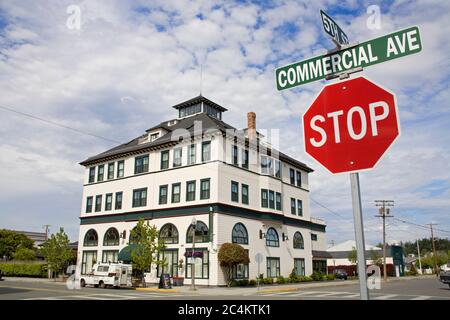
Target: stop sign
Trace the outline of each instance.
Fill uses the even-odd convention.
[[[353,172],[373,168],[400,133],[397,108],[394,94],[363,77],[352,79],[325,86],[305,113],[302,118],[303,123],[305,151],[332,173]]]

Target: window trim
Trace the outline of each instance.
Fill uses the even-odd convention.
[[[171,195],[171,203],[180,203],[181,199],[181,183],[173,183],[172,185],[171,192],[172,190]],[[178,196],[178,201],[174,201],[174,195],[175,195],[174,191],[175,187],[179,186],[177,187],[179,187],[179,193],[177,194]]]
[[[232,180],[231,183],[231,201],[234,202],[239,202],[239,183],[237,182]],[[233,191],[233,186],[237,187],[236,188],[236,192]]]
[[[123,192],[121,191],[115,193],[115,202],[114,200],[115,206],[115,210],[120,210],[122,209],[123,197]],[[118,195],[120,195],[120,202],[118,202]],[[121,205],[118,205],[119,204]]]
[[[96,195],[95,200],[95,212],[101,212],[102,206],[102,195]]]
[[[96,167],[94,166],[89,168],[89,172],[88,183],[93,183],[95,182],[96,174]]]
[[[202,264],[202,269],[201,267],[202,273],[202,277],[196,277],[194,274],[195,279],[209,279],[210,269],[210,254],[208,248],[195,248],[194,251],[195,252],[203,251]],[[185,278],[188,279],[192,279],[192,263],[193,262],[188,263],[188,259],[192,260],[192,258],[186,257],[185,272]],[[204,259],[204,252],[207,252],[208,256],[207,262],[205,264]],[[188,275],[188,266],[190,266],[191,274],[190,278]],[[207,266],[206,271],[207,269],[207,275],[204,274],[205,266]],[[186,248],[186,251],[192,251],[192,248]]]
[[[282,194],[280,192],[276,192],[275,195],[275,209],[281,211],[283,210],[282,202],[283,202],[282,198]]]
[[[303,201],[301,199],[297,199],[297,215],[299,216],[303,216]]]
[[[202,153],[201,158],[202,162],[206,162],[211,160],[211,140],[207,141],[203,141],[202,144]],[[209,146],[209,159],[205,159],[205,147],[208,146]]]
[[[186,181],[186,202],[195,201],[196,199],[196,180],[189,180],[191,181]],[[189,197],[190,193],[193,193],[189,191],[189,185],[194,185],[193,196],[191,200]]]
[[[172,167],[174,168],[181,167],[183,163],[182,158],[183,151],[183,147],[177,147],[173,149],[173,160]],[[176,157],[176,154],[179,150],[179,157]],[[179,159],[179,163],[177,162]]]
[[[170,154],[169,150],[162,150],[160,154],[160,170],[164,170],[169,168],[170,160]],[[167,160],[163,160],[163,155],[167,155]],[[166,163],[166,166],[163,165]]]
[[[164,184],[166,185],[160,185],[159,188],[158,199],[158,203],[159,205],[163,205],[168,203],[168,192],[169,192],[168,188],[168,184]],[[165,197],[165,201],[161,201],[164,199],[161,192],[164,188],[166,192]]]
[[[293,239],[293,248],[296,249],[304,249],[304,245],[305,245],[303,236],[300,231],[296,231],[294,234]],[[301,239],[300,246],[296,246],[296,240],[297,238]]]
[[[297,203],[296,199],[291,197],[290,200],[290,202],[291,214],[296,215],[297,215]]]
[[[232,233],[232,243],[235,243],[243,245],[247,245],[249,244],[249,240],[248,231],[244,224],[240,222],[238,222],[233,226]],[[242,228],[245,234],[245,236],[239,236],[235,235],[235,231],[238,226]],[[242,241],[241,241],[238,239],[242,239]]]
[[[210,178],[209,178],[205,178],[200,180],[200,200],[203,200],[210,199],[211,180]],[[208,187],[207,191],[203,189],[202,190],[203,182],[208,182]],[[207,197],[202,193],[207,192]]]
[[[280,247],[280,244],[278,232],[272,227],[270,227],[266,232],[266,246],[269,247]],[[269,232],[272,231],[273,231],[274,236],[276,236],[276,239],[269,239]]]
[[[241,183],[241,200],[242,204],[244,204],[248,205],[249,203],[249,185]],[[247,194],[245,196],[244,193],[244,189],[246,189]]]
[[[179,233],[178,229],[174,224],[169,222],[170,223],[165,223],[160,229],[158,236],[159,239],[166,239],[166,238],[171,239],[174,241],[172,242],[163,242],[168,245],[174,244],[178,244],[179,242]],[[165,228],[167,228],[170,227],[175,228],[173,229],[176,233],[176,236],[168,237],[163,238],[162,235],[161,235]]]
[[[124,177],[124,173],[125,167],[124,169],[125,161],[123,160],[121,160],[117,162],[117,178],[121,178]],[[120,169],[121,165],[122,163],[122,169]]]
[[[98,166],[97,175],[97,182],[103,182],[104,180],[104,164]],[[101,175],[101,179],[100,177]],[[103,170],[100,170],[101,169]]]
[[[145,155],[136,156],[135,159],[135,163],[134,174],[140,174],[149,172],[149,154],[145,154]],[[147,163],[146,165],[143,160],[142,164],[142,171],[138,172],[138,168],[137,161],[141,159],[147,159]]]
[[[269,203],[268,194],[268,189],[261,189],[261,207],[264,208],[268,208]],[[265,194],[265,198],[264,200],[264,196]]]
[[[271,277],[274,278],[279,277],[281,273],[280,258],[281,257],[266,257],[266,267],[267,277]],[[275,276],[273,276],[271,270],[272,265],[269,262],[271,261],[275,261],[277,262],[275,267],[276,269]]]
[[[111,180],[114,179],[115,166],[115,162],[111,162],[109,163],[108,163],[107,180]],[[112,167],[112,172],[111,170]]]
[[[146,187],[144,188],[133,189],[132,208],[143,207],[147,206],[148,190],[148,188]],[[139,204],[136,204],[135,201],[135,193],[140,193],[139,202]],[[145,191],[145,198],[142,198],[142,192]],[[145,203],[142,203],[143,202]]]
[[[111,211],[112,209],[113,197],[113,193],[107,193],[105,196],[105,211]],[[108,204],[108,197],[110,197],[110,201],[111,200]],[[108,210],[108,205],[109,203],[109,208]]]
[[[196,156],[197,154],[196,145],[194,142],[187,147],[187,164],[190,165],[196,164],[197,157]],[[193,159],[191,159],[192,157],[193,155]],[[193,150],[194,152],[191,151]],[[191,161],[192,160],[194,161]]]
[[[273,190],[269,190],[268,196],[269,206],[270,209],[275,209],[275,192]]]

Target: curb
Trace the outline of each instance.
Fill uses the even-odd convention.
[[[156,292],[171,293],[175,293],[179,292],[178,290],[174,289],[168,289],[150,288],[135,288],[136,291],[151,292]]]

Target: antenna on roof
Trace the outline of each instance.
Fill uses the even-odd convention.
[[[203,64],[201,64],[200,67],[200,97],[202,94],[202,78],[203,68]]]

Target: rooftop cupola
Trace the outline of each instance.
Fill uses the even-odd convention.
[[[227,109],[210,100],[206,98],[201,95],[183,102],[172,107],[179,111],[179,119],[188,117],[197,114],[201,113],[205,113],[212,117],[222,121],[222,112],[227,111]]]

